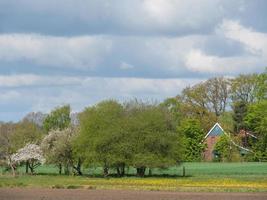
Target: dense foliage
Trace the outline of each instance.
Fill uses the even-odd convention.
[[[103,175],[108,176],[112,168],[116,170],[118,176],[124,176],[130,166],[135,168],[137,176],[144,176],[146,171],[151,173],[156,168],[167,168],[178,164],[183,161],[202,161],[205,148],[204,137],[210,128],[217,122],[221,124],[227,134],[219,139],[215,147],[216,161],[233,161],[244,160],[267,161],[267,70],[263,73],[259,74],[240,75],[235,78],[216,77],[192,86],[188,86],[177,97],[169,98],[159,104],[134,100],[122,103],[114,100],[107,100],[86,108],[80,114],[74,116],[69,105],[58,106],[48,114],[36,113],[30,113],[21,121],[17,123],[0,123],[0,164],[12,170],[14,175],[18,165],[25,164],[27,174],[29,167],[33,173],[32,167],[40,163],[36,157],[30,158],[24,156],[20,162],[13,162],[12,158],[30,145],[40,145],[42,153],[48,163],[57,166],[60,174],[64,168],[64,174],[74,173],[82,175],[82,166],[103,167]],[[242,155],[240,148],[244,142],[250,150]],[[246,142],[238,136],[241,132],[247,135]]]
[[[93,107],[87,108],[80,116],[80,135],[77,137],[76,146],[79,150],[87,165],[99,166],[103,166],[104,174],[107,175],[110,168],[116,168],[119,176],[123,176],[125,172],[125,168],[131,166],[136,167],[138,176],[143,176],[146,168],[151,168],[160,167],[162,168],[174,165],[181,161],[181,151],[182,147],[181,138],[179,138],[172,123],[168,110],[155,105],[149,105],[137,102],[131,102],[124,106],[121,105],[115,101],[104,101]]]
[[[59,107],[53,110],[44,120],[43,125],[44,129],[48,132],[52,130],[56,130],[57,129],[62,130],[66,128],[70,125],[71,120],[70,115],[70,106],[68,105],[60,107]]]

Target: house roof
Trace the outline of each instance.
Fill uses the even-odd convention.
[[[223,129],[220,125],[219,123],[216,123],[209,131],[204,138],[205,139],[209,136],[218,136],[222,134],[226,134],[225,133]]]
[[[252,151],[248,149],[237,144],[231,139],[230,134],[225,133],[223,129],[220,125],[219,123],[216,123],[209,131],[204,138],[205,139],[209,136],[219,136],[223,134],[227,135],[232,143],[232,144],[241,149],[248,152],[252,152]]]

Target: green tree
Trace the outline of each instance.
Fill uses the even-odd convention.
[[[265,75],[251,74],[247,74],[249,75],[240,75],[237,77],[231,80],[231,97],[233,102],[243,102],[247,104],[255,102],[261,98],[262,98],[262,90],[264,90],[262,85]]]
[[[252,143],[255,154],[257,160],[267,160],[267,100],[263,100],[256,103],[252,104],[248,107],[247,115],[246,115],[244,120],[246,125],[248,128],[248,130],[252,131],[258,138],[257,140]]]
[[[232,110],[231,110],[224,112],[218,119],[219,124],[223,127],[223,129],[227,132],[233,133],[234,131],[234,125],[233,114]]]
[[[69,105],[65,105],[65,106],[55,108],[45,119],[44,122],[44,129],[48,132],[52,130],[56,130],[57,129],[62,130],[66,128],[70,125],[71,120],[70,115],[70,107]]]
[[[248,105],[246,102],[242,101],[236,101],[238,102],[234,102],[232,107],[233,109],[233,113],[234,127],[234,131],[235,133],[239,133],[240,130],[245,129],[246,129],[246,125],[245,124],[244,119],[247,113],[247,109]]]
[[[169,112],[171,116],[170,116],[174,121],[176,124],[177,125],[179,124],[182,118],[182,107],[181,103],[182,104],[181,100],[179,96],[171,98],[168,98],[161,103],[160,106],[167,109]]]
[[[214,149],[214,153],[216,157],[215,160],[226,162],[240,161],[240,148],[235,145],[234,144],[230,138],[230,136],[223,134],[225,135],[222,135],[215,145]]]
[[[110,168],[117,168],[119,175],[123,175],[125,166],[128,161],[129,154],[131,146],[127,144],[127,137],[123,129],[123,116],[124,114],[122,105],[117,102],[112,100],[110,100],[101,102],[95,106],[87,108],[81,113],[79,117],[80,121],[80,133],[76,140],[76,151],[79,152],[82,157],[85,158],[85,163],[88,167],[89,165],[98,166],[103,166],[104,171],[104,175],[107,176]]]
[[[147,105],[142,103],[138,103],[133,106],[130,106],[130,109],[126,111],[129,115],[128,118],[129,122],[126,128],[127,132],[130,133],[129,138],[132,144],[133,150],[133,155],[132,164],[137,170],[137,175],[143,177],[147,168],[151,169],[154,168],[166,168],[174,165],[179,163],[182,159],[183,149],[182,138],[176,133],[174,124],[175,125],[171,119],[171,114],[169,110],[156,105]]]
[[[181,107],[182,114],[184,118],[192,118],[196,119],[201,122],[201,124],[202,128],[206,131],[208,131],[211,126],[216,122],[217,122],[217,117],[213,109],[211,109],[209,99],[207,88],[207,86],[204,82],[199,84],[195,85],[194,86],[185,88],[182,92],[181,98],[182,102]]]
[[[205,149],[206,145],[203,143],[203,139],[205,135],[205,133],[200,124],[199,121],[198,121],[194,119],[187,119],[183,121],[182,121],[181,125],[178,128],[178,132],[181,133],[184,137],[185,152],[184,161],[201,161],[202,159],[202,154]]]
[[[14,144],[18,147],[16,148],[21,148],[30,143],[35,144],[41,143],[40,142],[41,140],[44,135],[44,133],[42,129],[37,125],[33,123],[26,120],[19,122],[16,124],[14,124],[15,128],[14,127],[14,132],[13,136]]]
[[[266,96],[267,94],[267,75],[266,70],[264,73],[258,74],[239,75],[239,76],[232,80],[231,85],[231,95],[233,103],[232,104],[233,112],[234,126],[234,130],[237,134],[241,129],[247,129],[244,119],[247,114],[248,107],[252,104],[257,103],[255,102],[261,101],[267,98]]]
[[[256,95],[258,100],[262,100],[267,99],[267,69],[266,67],[265,72],[264,72],[258,75],[257,82],[257,91]]]
[[[185,102],[195,109],[201,115],[208,113],[206,112],[208,111],[213,113],[218,117],[225,112],[228,101],[229,93],[229,80],[222,77],[216,77],[195,85],[194,86],[185,88],[182,93],[182,97],[184,101]]]

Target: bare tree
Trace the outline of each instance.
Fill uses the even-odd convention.
[[[221,114],[225,112],[226,106],[228,102],[230,87],[229,80],[225,78],[221,77],[217,77],[207,80],[205,83],[206,92],[208,104],[210,105],[210,109],[215,113],[217,117],[221,115]]]
[[[15,151],[15,147],[12,139],[14,132],[14,124],[10,123],[5,123],[0,125],[0,153],[1,157],[0,159],[4,160],[4,162],[8,164],[10,167],[12,171],[13,176],[15,176],[15,166],[11,158],[12,155]]]

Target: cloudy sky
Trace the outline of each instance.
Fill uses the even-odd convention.
[[[146,100],[161,100],[167,97],[175,96],[186,86],[191,85],[214,76],[233,76],[242,73],[262,72],[267,65],[267,0],[262,0],[0,0],[0,121],[19,120],[28,112],[35,111],[49,112],[53,107],[69,103],[74,111],[80,111],[85,107],[105,99],[111,98],[123,101],[135,97]]]

